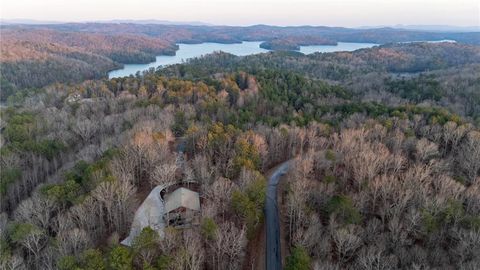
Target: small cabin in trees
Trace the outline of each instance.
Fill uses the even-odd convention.
[[[184,187],[180,187],[171,193],[165,195],[165,212],[164,219],[167,226],[184,227],[197,224],[199,223],[200,209],[200,198],[199,193],[193,191]]]

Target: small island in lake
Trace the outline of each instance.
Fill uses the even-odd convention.
[[[271,50],[287,50],[300,51],[300,46],[321,45],[338,45],[337,41],[321,37],[303,36],[285,36],[287,37],[276,38],[263,42],[260,45],[261,48]]]

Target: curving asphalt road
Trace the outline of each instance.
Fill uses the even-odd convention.
[[[280,234],[279,213],[277,203],[277,186],[280,180],[281,176],[285,175],[289,167],[289,161],[288,161],[281,164],[274,172],[269,179],[268,183],[265,206],[264,213],[265,211],[266,231],[266,270],[281,270],[282,268]]]

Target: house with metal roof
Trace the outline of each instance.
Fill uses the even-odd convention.
[[[183,227],[197,224],[199,222],[200,206],[200,198],[199,193],[193,191],[184,187],[180,187],[171,193],[165,195],[165,210],[164,219],[167,226]]]

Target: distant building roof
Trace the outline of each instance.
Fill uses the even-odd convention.
[[[200,211],[200,203],[199,194],[184,187],[180,187],[170,194],[166,196],[165,203],[165,208],[166,212],[170,212],[181,207],[183,207],[191,210]]]

